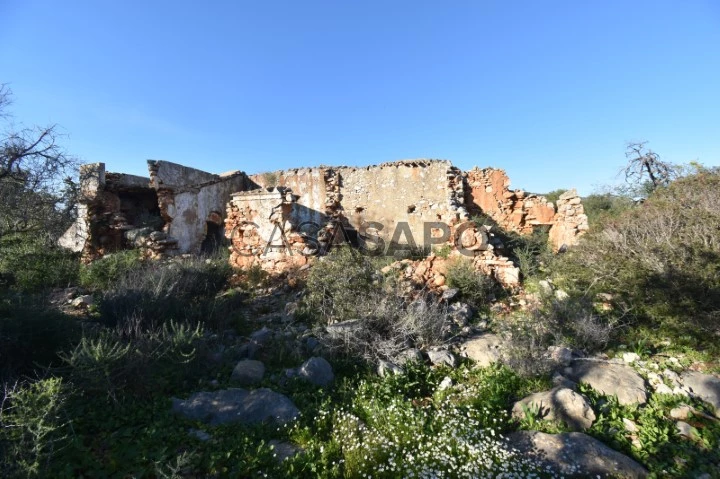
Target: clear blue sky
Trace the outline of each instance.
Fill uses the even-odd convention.
[[[365,0],[147,1],[0,0],[0,82],[9,83],[15,95],[14,116],[27,124],[57,122],[69,136],[63,144],[84,162],[105,161],[109,170],[146,174],[145,159],[165,159],[216,172],[239,169],[252,173],[283,168],[327,164],[363,165],[408,158],[444,158],[467,170],[474,165],[506,168],[515,187],[540,192],[573,185],[586,195],[596,185],[616,181],[627,141],[644,139],[668,161],[720,165],[720,1],[433,1]]]

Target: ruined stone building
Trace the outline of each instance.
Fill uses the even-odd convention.
[[[573,245],[588,226],[580,199],[573,190],[563,195],[555,205],[541,196],[509,189],[510,181],[503,170],[488,168],[464,172],[445,160],[409,160],[364,167],[326,166],[294,169],[251,175],[238,171],[218,175],[164,161],[148,161],[149,176],[145,177],[106,172],[103,163],[84,165],[81,171],[83,198],[77,221],[59,241],[64,246],[81,252],[87,262],[119,249],[140,248],[147,257],[211,251],[229,239],[232,265],[245,268],[256,264],[267,270],[278,272],[306,264],[314,254],[339,238],[355,243],[370,239],[375,250],[406,245],[425,250],[445,244],[471,252],[477,265],[505,283],[516,283],[518,272],[512,261],[496,253],[488,240],[488,229],[468,220],[482,214],[504,230],[527,234],[538,228],[547,229],[553,248]]]
[[[217,175],[165,161],[149,161],[149,177],[106,172],[104,163],[87,164],[80,167],[82,202],[78,206],[78,219],[59,240],[60,245],[84,254],[83,260],[90,261],[111,252],[123,249],[140,248],[149,258],[182,253],[197,253],[212,249],[223,242],[223,229],[224,211],[232,193],[249,189],[247,175],[238,171]]]

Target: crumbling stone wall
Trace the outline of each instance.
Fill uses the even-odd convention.
[[[295,222],[292,210],[297,201],[291,190],[283,187],[274,187],[234,193],[227,207],[227,211],[225,235],[231,242],[230,264],[235,267],[246,269],[257,265],[272,272],[281,273],[290,268],[304,266],[308,260],[307,252],[303,255],[306,245],[302,236],[298,231],[299,224]]]
[[[235,171],[219,175],[209,173],[170,162],[147,160],[150,174],[150,184],[157,192],[160,211],[165,223],[164,232],[177,243],[177,250],[182,253],[199,253],[208,234],[208,222],[215,223],[225,210],[226,206],[233,193],[246,190],[248,184],[247,177],[243,172]]]
[[[589,229],[588,219],[584,212],[584,208],[581,203],[581,199],[574,188],[560,195],[557,204],[557,212],[554,218],[553,225],[549,233],[549,240],[556,250],[560,249],[564,246],[571,246],[577,244],[578,238]]]
[[[342,211],[351,226],[361,232],[369,221],[383,225],[378,234],[386,243],[413,244],[421,248],[429,245],[426,236],[425,225],[434,222],[447,224],[451,227],[460,222],[465,215],[465,211],[461,209],[463,198],[458,199],[454,194],[451,184],[458,173],[448,161],[418,160],[414,161],[403,161],[362,168],[339,168],[341,201]],[[403,225],[407,225],[411,238],[402,231]]]
[[[465,193],[471,214],[486,214],[503,229],[523,234],[531,234],[536,227],[548,227],[550,242],[555,251],[564,246],[577,245],[578,237],[588,229],[587,217],[584,213],[580,198],[575,190],[565,193],[558,202],[558,208],[541,195],[529,194],[521,190],[509,190],[510,181],[504,170],[491,168],[480,169],[476,167],[466,173],[467,186]]]
[[[446,237],[444,244],[453,245],[455,236],[460,233],[463,248],[476,266],[507,285],[517,284],[519,273],[517,267],[507,258],[497,254],[487,240],[488,232],[468,223],[469,216],[465,205],[464,174],[446,160],[411,160],[364,167],[326,167],[291,170],[250,176],[250,181],[264,187],[276,185],[283,191],[293,193],[282,200],[273,190],[265,188],[236,194],[228,206],[226,232],[233,243],[231,263],[239,267],[258,265],[271,272],[281,272],[292,266],[304,265],[308,259],[296,253],[309,250],[311,246],[328,247],[329,241],[338,240],[332,225],[335,220],[364,237],[373,236],[373,243],[380,239],[387,253],[394,248],[407,250],[410,245],[428,250],[431,244],[437,244],[439,238]],[[298,230],[304,222],[313,222],[320,227],[320,233],[313,244],[308,244]],[[432,287],[444,286],[445,274],[428,267],[420,276]],[[277,241],[281,229],[291,247],[284,259],[281,254],[283,247]],[[269,254],[261,254],[271,237],[274,241]]]
[[[320,167],[318,168],[302,168],[285,170],[269,173],[258,174],[249,176],[249,181],[257,188],[266,188],[280,187],[290,189],[297,198],[296,207],[292,209],[293,220],[295,224],[299,225],[305,222],[317,224],[325,224],[334,213],[332,209],[335,203],[334,192],[333,185],[329,185],[326,177],[330,176],[331,169]]]
[[[150,187],[148,178],[118,173],[106,172],[104,163],[95,163],[81,166],[81,201],[78,207],[78,216],[75,222],[58,241],[60,245],[77,252],[82,252],[84,261],[91,261],[111,252],[133,246],[138,235],[131,233],[135,230],[145,228],[149,233],[162,225],[155,191]],[[154,223],[154,227],[149,226]]]
[[[261,187],[281,186],[291,189],[298,199],[291,211],[294,223],[312,222],[318,225],[324,225],[333,219],[342,221],[351,229],[362,232],[368,223],[378,223],[381,227],[377,229],[378,235],[387,245],[391,243],[400,223],[408,225],[411,238],[403,232],[397,239],[403,244],[411,243],[419,247],[425,246],[425,224],[429,222],[440,222],[453,225],[467,218],[462,191],[462,173],[447,160],[412,160],[387,163],[365,167],[326,167],[295,169],[249,176],[251,181]]]
[[[327,247],[340,227],[361,238],[374,237],[386,248],[407,249],[408,245],[426,249],[444,237],[448,246],[457,250],[456,235],[461,237],[462,248],[479,268],[508,285],[517,284],[519,272],[511,260],[498,254],[489,238],[493,233],[469,222],[471,215],[486,214],[506,230],[527,234],[539,227],[548,227],[550,240],[555,249],[575,244],[588,225],[578,194],[573,190],[562,195],[556,207],[541,196],[509,189],[510,181],[503,170],[488,168],[463,172],[445,160],[408,160],[363,167],[333,167],[301,168],[248,176],[239,171],[218,175],[164,161],[148,162],[150,178],[104,172],[104,164],[85,165],[82,186],[86,198],[80,206],[80,218],[63,239],[64,244],[83,250],[89,260],[122,247],[141,247],[151,258],[176,253],[197,253],[217,244],[223,235],[232,241],[232,265],[244,268],[257,264],[276,273],[308,263],[308,254],[293,254]],[[137,224],[142,211],[155,216],[159,222],[151,227]],[[444,280],[441,271],[428,276],[420,274],[436,286]]]
[[[58,241],[61,246],[83,253],[83,261],[91,261],[117,250],[132,248],[140,248],[144,255],[152,258],[181,253],[199,253],[212,232],[215,238],[222,238],[223,213],[232,193],[246,189],[249,185],[246,175],[240,171],[217,175],[164,161],[148,161],[150,176],[146,177],[107,172],[103,163],[86,164],[81,167],[81,200],[78,206],[78,219]]]

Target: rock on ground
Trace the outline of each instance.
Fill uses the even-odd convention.
[[[678,421],[676,424],[676,429],[678,434],[686,438],[691,439],[697,436],[694,428],[689,424],[683,421]]]
[[[481,336],[464,342],[459,346],[466,356],[476,362],[479,366],[486,367],[493,363],[501,360],[504,341],[501,337],[494,334],[486,334]]]
[[[566,366],[572,362],[573,358],[573,354],[572,350],[566,347],[558,346],[550,346],[548,349],[548,357],[553,361],[561,365]]]
[[[231,375],[231,381],[235,382],[241,385],[252,385],[260,382],[264,376],[265,370],[265,366],[261,361],[246,359],[247,360],[242,360],[237,363]]]
[[[588,384],[596,390],[604,394],[617,396],[619,403],[625,405],[647,402],[647,392],[643,378],[631,367],[621,364],[617,364],[600,361],[581,361],[576,360],[563,370],[563,374],[575,382],[583,382]]]
[[[274,439],[267,443],[274,449],[275,453],[275,457],[278,462],[286,461],[285,460],[303,452],[302,448],[292,443],[288,442],[281,441]]]
[[[256,331],[251,334],[250,339],[256,343],[262,345],[269,341],[273,335],[273,331],[266,327],[264,327],[261,329]]]
[[[648,471],[632,459],[610,448],[601,442],[583,433],[576,432],[557,434],[548,434],[536,431],[519,431],[509,435],[510,445],[523,453],[531,456],[553,468],[559,473],[568,477],[584,478],[589,477],[603,477],[644,478],[648,476]]]
[[[396,356],[395,355],[394,361],[396,364],[402,366],[409,362],[414,362],[421,363],[423,360],[423,356],[420,350],[415,348],[411,348],[403,351]]]
[[[442,350],[438,351],[428,351],[428,357],[430,361],[433,365],[440,366],[444,365],[453,368],[456,366],[456,359],[454,355],[448,351]]]
[[[458,325],[462,327],[467,325],[472,318],[473,314],[471,307],[465,303],[452,303],[448,308],[448,317],[454,322]]]
[[[711,375],[690,371],[682,374],[682,380],[685,386],[691,389],[693,393],[714,407],[715,416],[720,418],[720,379]]]
[[[266,388],[257,389],[252,391],[238,388],[207,392],[198,392],[192,395],[186,400],[173,398],[172,411],[192,420],[199,420],[214,425],[236,422],[247,424],[253,424],[268,421],[274,421],[280,424],[291,420],[299,415],[299,411],[292,401],[285,396]]]
[[[552,420],[564,422],[570,428],[577,431],[588,429],[596,418],[595,414],[587,400],[581,395],[570,389],[563,387],[558,387],[548,391],[535,393],[515,403],[512,412],[513,417],[521,419],[525,416],[523,406],[530,407],[534,405],[539,408],[540,417],[545,420]]]
[[[94,304],[94,297],[91,295],[82,295],[72,300],[71,305],[77,308],[86,308]]]
[[[383,360],[379,360],[377,369],[378,375],[382,377],[394,375],[400,375],[404,373],[403,369],[399,366],[394,363],[387,361]]]
[[[330,363],[322,357],[314,357],[307,360],[298,370],[298,376],[313,384],[320,386],[325,386],[331,383],[334,379],[334,374]]]

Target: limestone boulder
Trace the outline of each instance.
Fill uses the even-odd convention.
[[[250,359],[246,359],[238,362],[233,370],[231,377],[231,381],[244,386],[247,386],[259,383],[262,379],[265,372],[265,365],[260,361]]]
[[[431,363],[436,366],[448,366],[453,368],[457,365],[457,361],[454,355],[448,351],[444,350],[440,350],[436,351],[428,351],[428,357]]]
[[[94,304],[94,297],[91,295],[82,295],[77,297],[71,301],[71,305],[76,308],[88,308]]]
[[[503,349],[506,341],[499,336],[494,334],[486,334],[484,335],[470,339],[459,345],[459,347],[463,354],[477,363],[477,365],[484,367],[488,366],[496,362],[501,361]]]
[[[714,407],[715,416],[720,418],[720,378],[710,375],[692,371],[689,371],[682,374],[681,379],[686,388],[690,389],[692,393],[696,395]]]
[[[334,379],[334,375],[332,367],[328,361],[321,357],[314,357],[309,359],[299,367],[297,376],[317,386],[325,386],[331,383]]]
[[[350,320],[336,323],[326,326],[326,331],[331,340],[339,340],[350,336],[362,328],[364,322],[357,320]]]
[[[268,441],[268,445],[272,447],[274,451],[276,462],[282,462],[299,454],[303,454],[303,449],[296,445],[292,443],[275,439]]]
[[[237,422],[247,424],[255,424],[263,422],[274,422],[278,424],[283,424],[294,419],[299,415],[299,411],[292,401],[285,396],[266,388],[257,389],[252,391],[239,388],[234,388],[210,392],[197,392],[185,400],[173,398],[172,411],[189,419],[202,421],[212,425],[216,425]]]
[[[377,371],[378,375],[382,377],[396,375],[400,375],[404,373],[402,367],[392,362],[383,360],[379,360],[378,365]]]
[[[452,303],[448,308],[448,318],[456,324],[461,327],[466,326],[472,318],[473,314],[472,308],[466,303]]]
[[[583,433],[576,432],[557,434],[548,434],[536,431],[519,431],[508,435],[510,445],[521,452],[546,465],[565,477],[579,478],[596,477],[619,477],[631,479],[638,479],[648,477],[648,471],[632,459],[612,449],[596,439]]]
[[[632,368],[623,364],[610,363],[605,361],[576,360],[563,370],[563,375],[576,382],[583,382],[588,384],[596,390],[606,395],[617,396],[619,403],[623,405],[636,404],[644,404],[647,400],[647,392],[643,378]]]
[[[525,408],[537,408],[540,416],[544,420],[549,420],[563,422],[572,430],[579,431],[590,428],[596,417],[593,410],[585,397],[569,388],[563,387],[558,387],[551,390],[535,393],[515,403],[512,412],[513,418],[522,419],[525,415]]]

